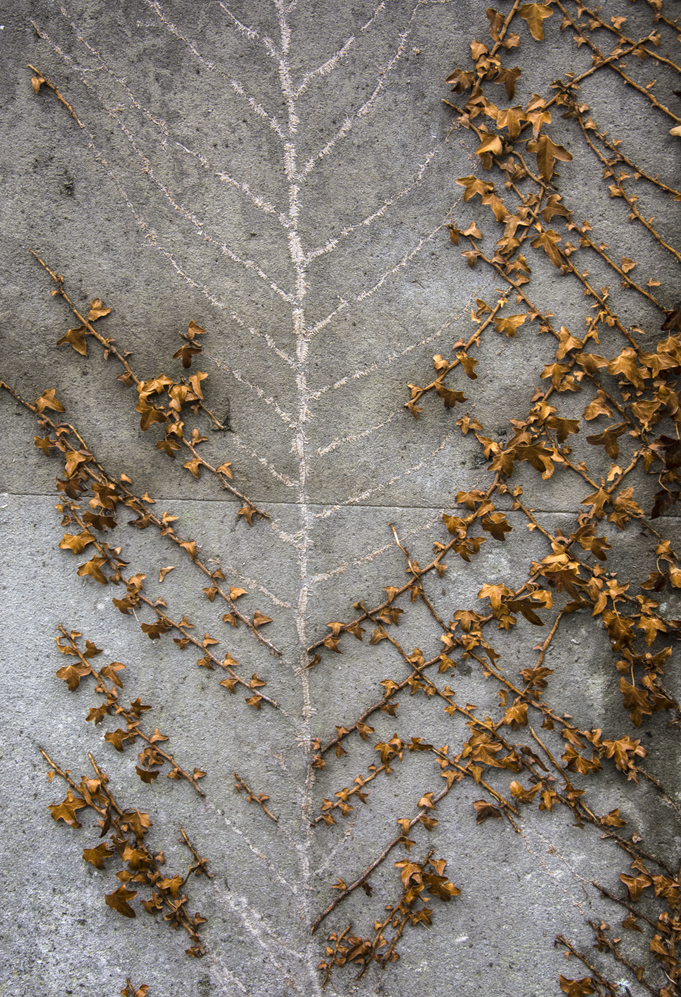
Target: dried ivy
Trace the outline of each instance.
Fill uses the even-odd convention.
[[[681,119],[652,83],[641,84],[631,64],[649,62],[681,75],[681,67],[664,51],[677,40],[678,24],[664,14],[662,0],[645,0],[652,20],[644,36],[629,35],[627,19],[573,0],[526,3],[514,0],[507,13],[487,9],[489,41],[470,41],[471,62],[446,77],[455,98],[446,100],[459,127],[472,133],[480,170],[458,179],[465,211],[479,210],[478,218],[452,219],[447,235],[472,270],[483,266],[503,284],[494,300],[477,299],[467,334],[454,341],[450,359],[437,353],[421,384],[410,384],[405,408],[415,419],[438,397],[453,417],[462,412],[482,368],[481,337],[523,338],[535,329],[554,340],[556,359],[537,372],[537,386],[526,410],[511,420],[512,436],[489,433],[470,409],[454,420],[462,435],[475,437],[488,474],[488,486],[457,492],[428,565],[420,566],[389,523],[408,581],[387,584],[371,609],[362,601],[307,648],[309,669],[348,649],[348,635],[371,646],[387,641],[396,665],[373,703],[309,745],[312,769],[331,768],[355,734],[371,753],[363,772],[329,798],[322,798],[312,822],[320,834],[369,803],[373,783],[422,753],[432,764],[432,780],[417,800],[405,803],[397,831],[360,874],[330,884],[336,895],[311,923],[313,933],[359,888],[371,899],[370,876],[390,857],[400,879],[397,895],[365,935],[332,924],[319,967],[323,985],[348,964],[362,977],[373,962],[384,968],[399,958],[398,943],[407,929],[432,925],[431,901],[449,902],[461,892],[431,848],[420,861],[411,850],[446,814],[440,803],[467,779],[480,788],[470,818],[484,835],[501,820],[522,836],[524,807],[569,811],[578,826],[609,840],[624,892],[616,895],[595,880],[593,887],[622,913],[621,928],[653,956],[653,980],[605,921],[590,923],[598,956],[582,952],[561,934],[555,942],[588,970],[584,977],[560,976],[555,985],[570,996],[622,993],[604,971],[609,959],[627,968],[651,995],[671,997],[681,991],[681,872],[648,850],[619,807],[598,815],[588,803],[589,786],[608,767],[624,781],[651,786],[659,802],[681,816],[677,800],[646,767],[646,750],[636,733],[647,716],[664,711],[673,737],[681,724],[681,706],[664,683],[681,622],[668,616],[655,596],[667,589],[681,589],[681,560],[664,532],[664,518],[681,501],[681,407],[676,383],[681,367],[681,307],[676,290],[645,274],[646,264],[604,243],[587,220],[579,224],[561,187],[560,167],[579,156],[598,167],[611,200],[678,265],[681,253],[641,210],[636,190],[648,184],[671,201],[681,201],[672,179],[650,174],[624,142],[603,129],[582,97],[582,81],[606,72],[641,95],[658,126],[681,138]],[[52,418],[65,412],[52,387],[31,403],[1,383],[35,417],[42,434],[34,443],[48,457],[64,461],[55,481],[65,534],[58,547],[85,559],[76,572],[96,584],[116,586],[115,608],[128,617],[146,614],[141,629],[153,642],[172,632],[179,649],[197,648],[198,666],[227,676],[218,683],[256,709],[280,709],[256,671],[249,679],[231,654],[213,651],[219,641],[206,632],[202,640],[184,614],[146,592],[145,580],[105,538],[118,526],[118,507],[131,511],[135,529],[153,528],[208,585],[202,592],[226,611],[221,618],[278,656],[278,648],[260,632],[272,619],[238,601],[249,594],[203,557],[195,540],[181,538],[170,513],[155,514],[153,497],[133,493],[131,476],[112,477],[73,425]],[[94,776],[76,781],[41,749],[50,770],[68,783],[66,799],[50,805],[51,816],[76,830],[91,810],[103,840],[82,855],[100,870],[117,861],[119,886],[105,897],[106,905],[128,919],[135,917],[136,885],[151,892],[141,906],[188,933],[192,957],[204,954],[200,914],[189,915],[184,888],[192,874],[210,876],[206,862],[180,828],[192,858],[186,875],[165,876],[164,857],[145,846],[150,815],[118,805],[106,774],[90,754]],[[83,357],[94,342],[124,369],[117,379],[135,391],[141,430],[163,430],[154,447],[173,460],[180,452],[193,479],[206,472],[241,503],[238,513],[249,525],[270,517],[235,487],[231,460],[215,467],[201,456],[202,434],[185,429],[186,408],[217,430],[225,428],[205,404],[202,372],[140,379],[113,337],[99,332],[111,309],[95,297],[87,309],[74,304],[61,277],[34,254],[79,323],[57,340]],[[137,775],[151,785],[166,765],[168,778],[186,781],[200,794],[205,771],[185,769],[162,745],[168,736],[144,726],[141,699],[121,704],[123,663],[94,666],[101,649],[61,624],[56,648],[71,661],[56,672],[72,693],[87,684],[101,698],[86,716],[94,725],[114,716],[125,725],[104,735],[118,753],[140,739]],[[632,729],[582,729],[554,702],[546,656],[566,620],[575,613],[607,633],[612,653],[613,677]],[[517,586],[486,582],[477,592],[477,601],[440,615],[435,584],[456,563],[460,571],[523,525],[543,538],[545,556],[517,566]],[[587,48],[593,64],[580,74],[569,72],[523,104],[513,103],[524,69],[509,64],[523,34],[541,45],[552,19],[559,20],[563,44]],[[583,496],[568,530],[547,528],[512,477],[521,470],[579,481]],[[398,693],[418,700],[425,722],[435,707],[461,722],[464,736],[440,747],[410,733],[374,740],[373,714],[398,718]],[[534,275],[548,261],[565,286],[584,295],[583,329],[570,328],[535,301]],[[494,717],[459,701],[449,683],[461,662],[473,662],[497,692],[499,705]],[[594,286],[585,267],[596,256],[624,292],[657,309],[659,329],[626,323],[615,290]],[[639,578],[623,577],[612,532],[643,531],[653,568]],[[504,669],[504,637],[527,624],[547,634],[515,676]],[[410,640],[411,608],[423,604],[442,647],[429,657]],[[204,330],[191,321],[173,358],[187,371],[201,354]],[[50,90],[82,128],[73,107],[47,77],[31,66],[33,91]],[[277,823],[260,794],[234,771],[234,787]],[[557,113],[572,131],[574,153],[558,142],[552,127]],[[149,988],[127,980],[122,995],[144,997]],[[582,391],[586,402],[578,419],[569,399]],[[160,570],[159,585],[175,565]]]

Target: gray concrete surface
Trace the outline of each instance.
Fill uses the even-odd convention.
[[[444,533],[439,517],[458,490],[485,486],[476,441],[457,432],[454,414],[430,399],[417,423],[402,408],[408,382],[424,383],[434,355],[471,330],[468,312],[475,297],[495,298],[495,279],[466,267],[445,230],[450,217],[492,228],[477,201],[464,206],[456,177],[479,171],[471,140],[441,103],[447,73],[466,62],[470,38],[488,35],[483,0],[260,3],[27,0],[6,6],[0,35],[0,98],[3,114],[0,375],[31,400],[50,386],[112,474],[129,473],[228,574],[252,593],[241,602],[274,618],[266,633],[285,653],[274,660],[242,630],[232,632],[200,592],[204,582],[157,534],[119,527],[117,539],[135,570],[147,572],[149,592],[215,635],[250,674],[263,675],[284,713],[250,711],[167,638],[153,644],[111,605],[111,592],[77,576],[55,512],[54,465],[33,447],[34,421],[5,395],[0,400],[0,505],[3,643],[1,995],[117,995],[128,976],[155,997],[319,994],[324,932],[310,939],[310,921],[330,901],[336,876],[349,882],[370,863],[424,790],[440,783],[431,759],[411,757],[373,788],[369,805],[333,827],[309,828],[309,814],[374,761],[370,744],[349,742],[347,756],[311,773],[305,744],[354,719],[377,695],[380,679],[407,674],[389,646],[345,641],[346,653],[302,672],[301,649],[325,633],[327,620],[348,620],[356,599],[379,600],[385,584],[403,584],[405,565],[387,524],[393,522],[421,564]],[[463,784],[440,805],[436,830],[418,835],[417,853],[433,846],[463,894],[449,905],[436,905],[433,927],[405,934],[399,962],[356,983],[347,967],[334,977],[338,994],[535,997],[558,993],[558,973],[581,977],[587,971],[552,947],[558,931],[587,951],[592,941],[585,917],[617,921],[621,914],[588,884],[594,876],[614,891],[625,865],[613,847],[563,814],[524,810],[521,836],[501,821],[476,826],[471,805],[480,788]],[[185,939],[144,913],[127,922],[103,904],[117,880],[84,864],[80,851],[95,842],[90,819],[79,832],[51,822],[47,808],[62,790],[46,777],[38,743],[78,776],[94,751],[127,804],[151,813],[153,847],[164,848],[170,869],[185,861],[176,833],[184,825],[216,875],[190,884],[191,907],[206,916],[207,957],[189,961]],[[249,529],[209,475],[196,482],[139,431],[133,397],[95,348],[86,360],[54,343],[74,322],[27,249],[30,245],[60,275],[79,306],[100,295],[113,310],[101,325],[126,348],[141,375],[180,371],[171,357],[190,318],[209,331],[198,367],[209,372],[207,402],[220,415],[229,412],[233,433],[210,435],[205,454],[233,462],[236,484],[273,516]],[[126,667],[126,689],[153,705],[152,724],[169,734],[178,759],[207,770],[203,802],[186,785],[164,779],[144,787],[134,774],[135,751],[117,755],[83,719],[93,695],[69,693],[53,674],[63,663],[52,642],[59,623],[81,631]],[[549,654],[553,701],[584,725],[628,731],[606,635],[574,615]],[[569,124],[557,118],[553,131],[575,155],[560,171],[567,201],[618,253],[638,258],[668,308],[678,300],[678,277],[667,254],[627,221]],[[526,410],[543,364],[553,359],[553,344],[532,329],[511,340],[483,339],[477,381],[465,384],[471,410],[493,436]],[[678,145],[639,97],[601,73],[582,90],[596,117],[655,173],[678,177]],[[470,565],[456,564],[429,588],[442,612],[473,605],[483,581],[518,582],[545,543],[509,513],[515,531]],[[679,827],[651,794],[610,770],[589,784],[589,804],[599,813],[618,806],[649,847],[678,864]],[[591,57],[561,33],[555,16],[540,47],[525,33],[511,60],[525,67],[517,98],[524,102],[564,71],[588,67]],[[466,728],[431,702],[403,696],[397,719],[379,715],[375,732],[459,745]],[[541,483],[521,468],[516,474],[542,523],[570,524],[584,491],[563,475]],[[373,879],[373,898],[358,891],[326,924],[366,933],[399,891],[390,859]],[[533,294],[562,324],[581,329],[585,310],[580,291],[538,260]],[[679,797],[678,762],[663,715],[656,714],[641,727],[652,771]],[[498,715],[496,687],[464,663],[454,681],[458,699]],[[655,559],[645,538],[608,528],[622,577]],[[537,632],[524,624],[500,647],[509,675],[530,663]],[[409,643],[435,655],[440,637],[424,614],[405,605]],[[31,92],[29,61],[58,86],[85,125],[80,129],[52,94]],[[277,825],[232,789],[233,769],[270,799]],[[642,188],[641,205],[673,240],[680,216]],[[630,294],[619,307],[626,320],[656,329],[660,319]],[[648,18],[648,8],[610,0],[608,13],[628,15],[632,33]],[[631,69],[667,95],[676,83],[659,66]],[[629,970],[602,965],[636,997],[643,992]],[[596,285],[614,282],[596,258],[583,256]],[[587,398],[561,396],[565,414],[578,415]],[[179,566],[160,587],[156,571],[167,563]],[[679,539],[679,524],[668,517],[666,535]],[[672,666],[667,683],[679,695],[678,673]]]

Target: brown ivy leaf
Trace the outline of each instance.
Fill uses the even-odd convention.
[[[458,888],[444,876],[426,873],[423,878],[426,884],[427,890],[431,895],[436,896],[441,900],[447,902],[453,897],[460,895],[461,890]]]
[[[503,144],[501,138],[495,134],[487,134],[483,136],[480,146],[475,151],[476,154],[482,157],[486,154],[499,155],[503,152]]]
[[[152,825],[149,815],[138,811],[127,810],[121,816],[121,825],[123,829],[131,830],[136,836],[137,842],[141,842],[144,836]]]
[[[498,84],[503,84],[505,88],[507,99],[512,100],[515,95],[517,81],[522,74],[521,69],[517,66],[510,68],[500,66],[497,71],[497,75],[494,82]],[[516,35],[512,37],[519,38]]]
[[[485,583],[478,593],[477,598],[480,599],[489,598],[492,606],[493,610],[499,610],[502,604],[502,599],[513,595],[512,591],[502,584],[493,585]]]
[[[464,202],[466,202],[477,194],[483,195],[492,192],[494,188],[494,184],[484,182],[473,176],[467,176],[456,180],[456,183],[465,187]]]
[[[526,3],[521,6],[518,11],[519,16],[526,22],[534,39],[538,41],[542,41],[544,37],[543,30],[543,21],[547,18],[551,16],[553,12],[550,7],[542,3]]]
[[[519,726],[527,726],[528,722],[527,710],[528,710],[527,704],[523,703],[519,703],[508,708],[505,712],[502,723],[506,725],[512,725],[513,731]]]
[[[190,472],[196,479],[200,479],[200,469],[203,462],[198,458],[193,458],[183,464],[183,467],[187,468]]]
[[[615,460],[619,455],[619,447],[618,440],[627,430],[627,423],[621,423],[609,427],[601,433],[596,435],[587,436],[587,442],[592,445],[598,446],[603,445],[608,456]]]
[[[620,374],[638,389],[643,390],[645,386],[644,378],[650,376],[647,371],[641,368],[636,365],[637,351],[630,347],[622,350],[618,357],[610,361],[607,365],[607,372],[612,375]]]
[[[468,237],[479,239],[483,239],[483,235],[477,226],[476,222],[472,222],[462,234]]]
[[[535,141],[528,142],[526,147],[528,151],[536,153],[539,171],[543,179],[548,182],[552,179],[554,172],[554,164],[556,160],[563,162],[573,161],[572,154],[563,147],[554,143],[548,135],[543,134]],[[549,250],[545,248],[550,258],[554,261]]]
[[[256,629],[265,624],[272,622],[272,618],[270,618],[256,610],[253,619],[253,625]]]
[[[568,353],[574,349],[581,349],[583,345],[583,341],[570,334],[569,330],[565,326],[561,326],[559,330],[559,347],[556,353],[557,360],[562,360]]]
[[[519,137],[523,124],[526,120],[522,106],[517,106],[499,112],[496,120],[497,128],[508,128],[508,137],[513,140]],[[500,83],[505,82],[505,77],[495,79],[495,82]]]
[[[463,367],[466,374],[469,379],[477,379],[478,376],[475,372],[475,367],[479,360],[467,356],[463,353],[457,353],[456,357]]]
[[[80,664],[76,665],[71,665],[60,668],[56,673],[57,677],[66,682],[69,691],[74,691],[78,689],[82,677],[91,673],[89,666]]]
[[[159,619],[157,621],[151,624],[141,624],[141,628],[151,640],[158,640],[165,633],[172,629],[170,625],[165,623],[163,620]]]
[[[94,721],[95,725],[100,724],[108,712],[107,704],[101,704],[98,708],[91,707],[85,720],[88,722]]]
[[[652,424],[659,421],[660,415],[655,415],[663,403],[660,399],[655,400],[643,401],[632,403],[631,408],[635,416],[643,425],[647,431]]]
[[[145,433],[154,423],[164,423],[167,417],[164,412],[154,407],[149,405],[141,399],[136,406],[136,410],[141,414],[140,427]]]
[[[142,781],[146,784],[150,784],[160,775],[159,771],[143,769],[136,765],[135,770]]]
[[[562,196],[558,194],[552,194],[548,197],[546,206],[541,213],[544,220],[549,223],[555,215],[571,218],[571,213],[565,205],[558,203],[562,200]]]
[[[72,791],[69,787],[66,798],[59,804],[48,805],[48,809],[50,810],[53,820],[57,821],[61,819],[67,824],[75,829],[81,826],[76,815],[76,811],[87,806],[86,802],[82,798],[74,796]]]
[[[87,318],[88,322],[92,322],[111,313],[111,308],[105,306],[100,298],[96,298],[91,301],[90,309]]]
[[[596,354],[580,353],[575,356],[575,359],[580,366],[590,374],[596,374],[599,369],[608,365],[608,359]]]
[[[101,532],[107,530],[113,530],[117,525],[116,520],[111,516],[107,516],[88,512],[83,513],[82,518],[86,524]]]
[[[472,804],[476,812],[476,821],[479,825],[489,818],[494,818],[498,819],[502,818],[502,813],[500,809],[492,804],[485,800],[476,800]]]
[[[149,990],[149,986],[145,984],[141,985],[139,988],[135,989],[130,979],[128,977],[125,988],[120,991],[121,997],[147,997]],[[147,908],[149,913],[154,913],[153,907],[152,909]],[[144,902],[145,908],[148,902]]]
[[[95,542],[96,538],[86,530],[74,535],[66,533],[58,545],[60,549],[70,550],[75,554],[80,554],[88,544]]]
[[[110,847],[105,841],[94,848],[84,849],[82,855],[84,860],[101,870],[105,869],[105,859],[114,854],[114,849]]]
[[[168,573],[175,569],[174,566],[167,566],[159,569],[159,582],[163,582]]]
[[[181,449],[180,445],[178,443],[167,438],[162,439],[164,440],[159,441],[155,444],[156,448],[164,452],[173,459],[175,459],[175,452]]]
[[[635,903],[639,900],[644,889],[653,886],[652,878],[646,873],[640,873],[634,877],[622,873],[619,878],[627,888],[629,900]]]
[[[532,804],[534,797],[541,787],[539,784],[529,789],[525,789],[521,784],[514,780],[510,784],[511,795],[520,803],[525,804]]]
[[[55,397],[55,389],[48,389],[43,392],[41,396],[35,400],[35,404],[38,414],[42,414],[47,408],[61,413],[65,411],[63,404]]]
[[[597,992],[592,985],[592,978],[588,977],[572,980],[559,975],[560,989],[570,997],[586,997]]]
[[[168,890],[173,898],[176,898],[179,891],[184,881],[182,877],[178,875],[174,876],[175,877],[160,879],[156,885],[161,889]]]
[[[445,408],[447,409],[452,408],[455,404],[460,403],[466,400],[466,397],[463,392],[450,389],[444,386],[441,382],[435,384],[435,389],[438,396],[444,400]]]
[[[462,255],[466,258],[468,265],[471,269],[474,269],[477,263],[478,258],[480,258],[482,254],[478,249],[474,249],[463,252]],[[409,408],[415,404],[413,403],[409,403]]]
[[[124,916],[130,918],[135,918],[136,914],[132,907],[127,903],[137,895],[137,891],[128,891],[123,884],[117,890],[110,894],[105,896],[105,902],[107,906]]]
[[[669,313],[665,321],[660,328],[664,331],[670,331],[676,328],[681,329],[681,302],[676,308]]]
[[[224,474],[226,476],[232,480],[233,476],[231,469],[231,462],[225,462],[216,469],[218,473]]]
[[[56,345],[60,346],[67,343],[71,345],[76,352],[83,356],[88,356],[87,345],[85,337],[88,331],[84,325],[80,327],[69,329],[66,334],[56,341]]]
[[[204,399],[200,385],[201,381],[208,378],[208,373],[198,372],[197,373],[189,377],[189,382],[194,392],[199,399]]]
[[[605,817],[601,818],[601,822],[604,826],[621,827],[625,826],[626,822],[620,817],[619,807],[609,812]]]
[[[181,347],[173,354],[173,359],[181,359],[183,368],[187,369],[191,367],[192,360],[193,356],[203,353],[203,347],[199,344],[183,343]]]
[[[579,420],[566,419],[553,415],[547,419],[546,424],[548,427],[556,431],[558,442],[563,444],[569,435],[579,433]]]
[[[135,737],[128,732],[120,728],[113,732],[106,732],[104,736],[105,741],[112,744],[117,751],[123,753],[125,741],[129,739],[131,740]]]
[[[199,326],[192,320],[190,320],[186,336],[190,341],[194,339],[194,337],[198,335],[202,335],[206,334],[206,330]]]
[[[498,316],[493,319],[498,333],[504,333],[509,337],[513,337],[517,334],[517,329],[526,321],[527,315],[524,313],[508,316]]]
[[[80,464],[87,463],[92,459],[89,454],[75,451],[69,451],[66,456],[65,467],[65,472],[68,477],[72,477],[75,471],[79,468]]]
[[[531,244],[533,248],[543,248],[549,258],[554,265],[559,268],[564,264],[556,244],[561,241],[561,236],[552,229],[549,229],[545,231],[543,229]]]
[[[481,524],[484,531],[489,532],[496,540],[505,541],[505,534],[512,531],[512,527],[508,523],[503,512],[496,512],[484,517]]]
[[[52,441],[49,436],[43,437],[34,436],[34,442],[36,447],[42,450],[45,456],[49,456],[50,447],[57,447],[56,443]]]
[[[87,562],[80,566],[77,570],[77,575],[81,577],[89,576],[99,583],[104,585],[108,584],[108,580],[101,570],[102,566],[106,563],[106,558],[102,556],[95,556]]]
[[[117,677],[117,672],[125,669],[125,665],[119,662],[114,661],[100,670],[102,675],[110,679],[117,687],[122,688],[122,681]]]
[[[613,413],[606,403],[606,397],[603,389],[598,389],[597,395],[589,405],[584,409],[584,416],[585,420],[590,421],[601,415],[605,415],[610,418]]]

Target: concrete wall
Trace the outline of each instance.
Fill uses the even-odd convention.
[[[351,619],[353,601],[381,602],[384,586],[405,584],[405,564],[389,523],[421,565],[432,559],[432,541],[448,539],[440,517],[459,491],[490,484],[476,441],[454,425],[459,413],[430,398],[417,422],[403,408],[409,382],[426,383],[435,352],[450,358],[452,341],[472,334],[469,312],[477,297],[495,302],[500,278],[465,264],[446,232],[451,218],[494,228],[477,200],[466,205],[456,178],[480,171],[473,138],[442,103],[445,75],[467,61],[470,38],[488,36],[482,0],[262,3],[24,0],[7,8],[0,37],[3,120],[1,376],[30,401],[52,386],[101,464],[178,517],[177,529],[223,567],[228,583],[248,589],[238,607],[274,618],[262,631],[284,653],[275,658],[243,627],[233,631],[202,592],[206,579],[156,530],[116,529],[129,569],[147,574],[147,589],[239,660],[241,675],[262,675],[281,710],[249,708],[167,637],[151,643],[134,619],[113,609],[110,590],[76,575],[77,560],[62,549],[54,476],[63,466],[34,448],[35,419],[5,394],[0,401],[3,634],[3,995],[114,995],[128,976],[155,996],[320,994],[324,931],[310,938],[310,922],[332,900],[337,876],[349,883],[376,857],[424,792],[442,787],[432,756],[408,755],[348,818],[310,828],[310,816],[377,758],[370,742],[348,739],[347,756],[310,770],[309,740],[329,738],[381,695],[380,680],[409,674],[393,647],[344,637],[342,657],[326,651],[314,670],[302,668],[304,647],[327,633],[326,622]],[[448,905],[434,903],[433,926],[405,932],[400,961],[355,983],[348,967],[333,975],[339,994],[536,997],[558,992],[558,973],[581,978],[588,970],[552,946],[560,931],[586,952],[592,943],[586,917],[615,923],[625,915],[589,885],[594,876],[619,895],[622,854],[592,828],[578,829],[568,811],[523,810],[519,835],[503,820],[476,825],[472,803],[481,789],[468,779],[442,801],[433,833],[416,832],[415,855],[433,848],[462,894]],[[174,871],[187,863],[177,832],[183,825],[216,875],[187,885],[192,907],[207,917],[205,958],[188,960],[186,938],[143,912],[126,921],[103,903],[118,881],[80,858],[98,839],[91,815],[79,831],[51,821],[47,806],[63,797],[59,778],[49,784],[38,744],[78,779],[93,751],[125,804],[151,814],[150,841]],[[113,311],[97,325],[122,348],[141,377],[180,372],[177,335],[193,320],[209,332],[196,367],[207,372],[206,403],[232,430],[210,434],[202,452],[214,465],[231,460],[235,485],[272,516],[247,527],[236,500],[205,472],[199,482],[153,447],[158,431],[140,432],[133,391],[116,380],[121,368],[91,342],[87,359],[55,343],[75,321],[28,247],[60,275],[79,309],[100,296]],[[154,707],[148,717],[186,768],[206,769],[205,798],[163,775],[150,787],[137,779],[135,747],[118,756],[99,729],[84,721],[95,694],[69,691],[54,673],[64,662],[52,643],[58,624],[81,632],[126,668],[125,691]],[[656,714],[635,734],[621,703],[607,635],[576,613],[549,654],[552,702],[584,724],[644,738],[650,770],[676,794],[679,766],[665,715]],[[638,258],[669,309],[679,296],[674,260],[613,202],[577,132],[555,114],[554,135],[575,155],[560,169],[566,202],[619,254]],[[512,340],[490,334],[479,350],[478,380],[456,383],[490,436],[510,432],[509,418],[525,413],[554,344],[528,325]],[[490,541],[471,566],[459,560],[427,589],[446,621],[455,608],[472,607],[484,581],[519,586],[547,542],[510,511],[514,531],[503,544]],[[599,122],[670,181],[678,175],[678,156],[667,120],[648,111],[643,97],[601,72],[582,89]],[[649,849],[678,864],[675,816],[650,787],[628,783],[612,768],[589,783],[589,805],[600,814],[618,806]],[[516,99],[524,103],[561,73],[590,66],[590,52],[573,44],[555,14],[541,46],[526,32],[508,60],[525,68]],[[378,713],[372,740],[417,736],[457,752],[468,728],[429,697],[403,695],[397,718]],[[322,926],[365,933],[399,893],[397,851],[372,878],[373,897],[358,891]],[[542,525],[570,529],[585,490],[563,475],[544,483],[522,469],[515,474]],[[581,327],[588,302],[545,261],[536,261],[533,293],[559,324]],[[458,700],[499,718],[498,685],[463,661],[452,680]],[[621,578],[655,566],[650,543],[633,528],[620,536],[610,527]],[[495,642],[509,677],[533,661],[537,631],[525,623]],[[405,602],[400,634],[430,658],[442,648],[426,608]],[[679,214],[645,190],[643,206],[672,240]],[[658,315],[631,295],[619,306],[627,321],[659,328]],[[233,789],[233,770],[268,800],[277,823]],[[666,95],[678,84],[664,66],[631,69]],[[629,16],[632,34],[651,19],[648,7],[613,1],[611,13]],[[57,86],[83,125],[45,87],[33,94],[29,62]],[[603,972],[643,994],[631,971],[602,961]],[[595,283],[614,283],[597,258],[583,256]],[[678,537],[677,519],[665,517],[666,536]],[[678,674],[671,668],[667,684],[678,694]],[[178,568],[157,584],[159,567]]]

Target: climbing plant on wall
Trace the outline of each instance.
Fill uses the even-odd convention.
[[[213,331],[186,317],[172,348],[153,371],[140,369],[116,320],[116,302],[74,290],[75,273],[60,274],[38,244],[32,248],[37,294],[52,294],[65,326],[55,345],[77,365],[99,351],[120,387],[120,420],[135,410],[151,461],[180,462],[190,481],[209,481],[243,528],[289,541],[299,574],[297,603],[271,608],[256,587],[186,532],[161,497],[135,491],[136,466],[115,474],[61,401],[61,385],[50,383],[36,399],[24,398],[9,375],[0,385],[35,422],[35,446],[55,465],[62,560],[87,584],[111,591],[111,612],[122,614],[145,641],[170,643],[211,674],[212,694],[228,697],[248,739],[260,738],[259,725],[276,721],[307,759],[301,809],[308,847],[326,850],[329,876],[313,885],[305,912],[319,985],[341,987],[396,962],[405,939],[434,930],[465,891],[455,855],[441,853],[438,835],[451,816],[450,801],[474,789],[465,811],[471,840],[505,827],[522,842],[530,813],[547,822],[567,814],[578,828],[611,846],[604,881],[588,881],[619,921],[591,920],[596,952],[584,951],[563,931],[555,940],[569,958],[564,974],[546,986],[569,995],[620,994],[622,971],[649,993],[672,997],[680,990],[681,880],[677,858],[648,844],[626,809],[633,787],[676,822],[681,815],[677,792],[650,762],[641,727],[659,713],[665,754],[675,757],[681,714],[675,665],[675,601],[681,575],[672,526],[681,492],[680,403],[681,329],[676,246],[677,169],[660,175],[641,136],[672,152],[681,134],[679,27],[662,0],[638,0],[612,11],[569,0],[488,7],[464,66],[441,66],[449,132],[469,150],[471,173],[451,178],[453,212],[428,237],[471,289],[466,312],[437,334],[442,346],[379,429],[400,418],[427,435],[435,406],[443,407],[449,431],[477,455],[477,483],[464,489],[447,469],[452,504],[435,517],[431,559],[419,564],[407,534],[386,519],[385,533],[405,572],[377,571],[370,595],[340,603],[326,633],[310,633],[307,608],[317,582],[311,568],[312,534],[316,513],[309,486],[312,464],[309,430],[319,398],[309,363],[325,327],[407,267],[410,256],[313,324],[307,314],[314,264],[409,195],[418,178],[365,219],[311,249],[303,224],[306,178],[375,107],[425,2],[416,5],[373,92],[310,159],[303,156],[301,105],[308,88],[340,66],[356,37],[300,80],[293,71],[292,5],[275,0],[277,40],[218,4],[241,41],[266,55],[278,77],[284,116],[276,118],[191,42],[155,2],[147,5],[162,27],[242,101],[276,140],[287,202],[280,212],[247,181],[216,173],[260,212],[273,217],[288,242],[290,287],[217,242],[173,194],[131,132],[125,134],[156,192],[227,261],[268,286],[287,314],[289,346],[256,329],[296,384],[294,412],[279,411],[299,467],[291,486],[301,520],[294,537],[247,485],[249,441],[236,441],[210,402]],[[231,779],[239,806],[283,830],[271,785],[256,783],[226,758],[223,772],[206,772],[171,749],[173,732],[156,728],[125,676],[128,661],[100,664],[102,633],[81,633],[65,618],[55,622],[54,673],[72,696],[74,724],[104,730],[102,750],[86,752],[91,771],[77,780],[47,742],[40,748],[49,773],[65,785],[45,816],[80,832],[85,862],[106,874],[105,905],[131,922],[142,909],[186,933],[188,956],[211,958],[210,929],[190,898],[197,877],[212,878],[211,858],[182,825],[175,829],[190,856],[187,871],[170,874],[149,813],[125,805],[114,774],[119,755],[137,753],[136,776],[150,789],[163,776],[204,798],[212,778]],[[548,660],[576,620],[587,634],[586,647],[608,647],[608,710],[587,724],[567,712]],[[370,820],[382,783],[411,766],[423,783],[399,804],[382,839],[369,834],[364,865],[345,869],[336,857],[341,834]],[[501,427],[478,382],[508,376],[494,358],[528,340],[539,335],[534,386]],[[97,150],[97,137],[66,86],[32,65],[26,83]],[[640,118],[635,140],[602,123],[594,99],[600,83],[624,93]],[[325,696],[325,676],[339,660],[349,672],[345,694],[332,704],[337,721],[320,735],[313,725],[312,692]],[[595,217],[583,218],[580,183],[614,203],[622,218],[607,244]],[[163,581],[171,571],[182,572],[185,591],[206,596],[201,625],[187,606],[163,598]],[[136,565],[141,530],[174,559],[152,579]],[[500,582],[493,561],[522,531],[529,537],[514,559],[512,576]],[[602,811],[598,784],[605,772],[621,781],[622,803]],[[549,51],[576,64],[556,79],[535,70]],[[369,695],[350,678],[360,643],[364,674],[383,672]],[[484,703],[467,701],[466,680],[473,670],[484,679]],[[227,648],[235,632],[249,640],[251,669]],[[293,653],[276,636],[286,614],[297,634]],[[36,23],[40,40],[69,62],[53,38]],[[456,573],[457,603],[442,586]],[[425,358],[432,330],[424,329],[418,356]],[[369,33],[384,4],[356,32]],[[621,883],[616,893],[606,878],[614,867]],[[122,994],[146,994],[128,979]],[[302,706],[293,717],[288,689]]]

